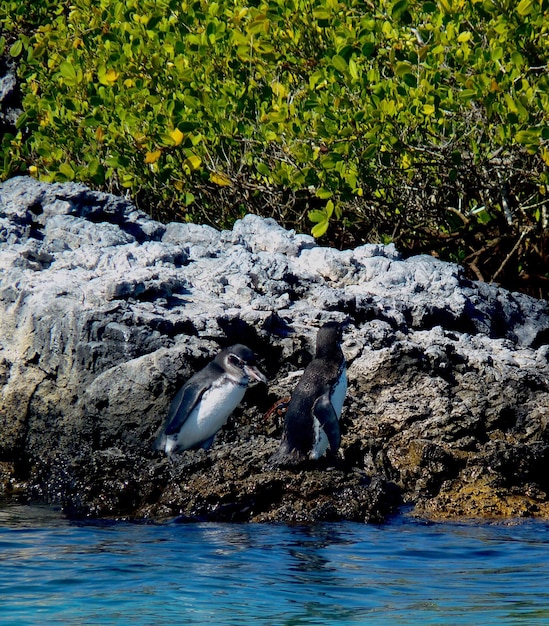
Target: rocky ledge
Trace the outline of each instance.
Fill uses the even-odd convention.
[[[272,220],[248,215],[227,232],[188,223],[159,224],[134,208],[128,201],[74,184],[43,184],[29,178],[14,178],[0,185],[0,484],[4,494],[60,504],[69,516],[155,519],[177,516],[182,520],[279,521],[355,520],[380,522],[402,505],[427,518],[549,516],[548,353],[549,306],[546,302],[465,279],[459,267],[424,255],[403,260],[393,246],[367,245],[346,252],[319,246],[311,237],[284,230]],[[292,469],[273,469],[266,463],[279,444],[282,422],[280,411],[264,417],[277,400],[289,395],[310,357],[317,328],[328,320],[348,321],[343,347],[348,366],[349,389],[342,417],[343,435],[337,463],[322,462]],[[210,450],[186,451],[170,462],[152,446],[176,389],[222,347],[240,341],[256,351],[270,384],[252,386]]]

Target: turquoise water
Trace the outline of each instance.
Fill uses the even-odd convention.
[[[240,624],[363,624],[549,624],[549,524],[531,521],[502,525],[446,524],[429,525],[401,517],[383,526],[366,526],[352,523],[322,524],[310,526],[199,524],[75,524],[62,519],[57,513],[38,507],[6,506],[0,509],[0,624]]]

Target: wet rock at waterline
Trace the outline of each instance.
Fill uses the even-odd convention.
[[[0,185],[0,478],[3,492],[61,504],[69,516],[257,521],[382,520],[401,504],[410,505],[416,514],[432,518],[548,515],[549,307],[545,302],[465,279],[459,267],[423,255],[403,260],[393,246],[367,245],[343,252],[319,246],[311,237],[284,230],[272,220],[248,215],[229,232],[192,224],[159,224],[134,208],[129,201],[72,184],[43,184],[29,178],[14,178]],[[276,401],[290,394],[311,355],[318,326],[329,320],[348,321],[342,344],[348,367],[349,388],[342,416],[342,437],[338,463],[323,462],[290,469],[272,469],[267,462],[279,444],[283,419],[280,410],[263,417]],[[152,447],[171,400],[180,385],[226,345],[243,342],[259,354],[270,384],[251,386],[210,450],[186,450],[171,462]]]

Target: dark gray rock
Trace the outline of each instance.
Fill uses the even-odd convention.
[[[248,214],[229,232],[192,224],[159,224],[134,208],[128,201],[75,184],[43,184],[29,178],[13,178],[0,186],[0,473],[4,491],[18,491],[31,498],[57,502],[72,516],[152,517],[177,516],[185,519],[314,521],[324,519],[381,520],[401,502],[414,504],[416,513],[433,517],[464,515],[548,515],[548,350],[549,306],[545,302],[465,279],[459,267],[424,255],[403,260],[393,246],[365,245],[345,252],[319,246],[311,237],[284,230],[275,221]],[[318,326],[329,319],[349,321],[343,347],[348,362],[349,392],[343,415],[343,436],[339,462],[333,468],[322,463],[292,470],[270,470],[267,461],[278,445],[283,417],[279,412],[263,417],[276,400],[289,395],[310,355]],[[151,448],[176,389],[225,345],[245,342],[261,356],[270,385],[252,387],[210,451],[186,451],[173,464]]]
[[[7,57],[0,56],[0,136],[7,133],[16,134],[16,123],[18,118],[22,112],[21,107],[21,94],[17,82],[15,62]]]

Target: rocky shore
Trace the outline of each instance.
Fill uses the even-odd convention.
[[[549,304],[464,277],[459,267],[425,255],[402,259],[393,246],[367,245],[344,251],[321,247],[311,237],[284,230],[272,220],[248,215],[227,232],[188,223],[160,224],[138,211],[126,200],[73,184],[43,184],[29,178],[14,178],[0,184],[0,491],[23,498],[60,504],[69,517],[298,522],[344,519],[378,523],[402,506],[425,518],[549,516],[549,361]],[[322,462],[292,469],[272,469],[267,462],[279,443],[283,417],[279,410],[264,418],[276,401],[290,394],[311,355],[318,326],[329,320],[348,321],[343,344],[348,367],[349,389],[342,417],[342,442],[337,463]],[[210,450],[185,451],[172,462],[152,446],[172,398],[181,384],[225,346],[243,342],[256,351],[270,383],[253,385]]]

